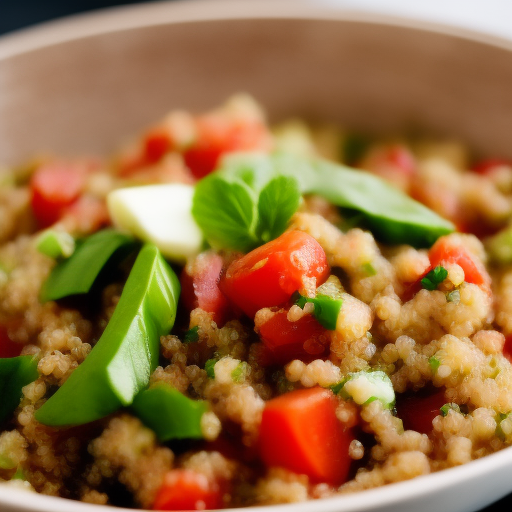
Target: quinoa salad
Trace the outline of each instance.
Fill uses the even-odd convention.
[[[270,127],[260,106],[247,95],[238,95],[206,114],[174,110],[109,157],[85,156],[70,159],[44,154],[17,168],[0,168],[0,497],[6,485],[90,503],[158,510],[198,510],[297,502],[360,491],[458,466],[512,445],[512,162],[480,158],[459,142],[412,136],[377,138],[357,134],[331,124],[309,124],[298,118]]]

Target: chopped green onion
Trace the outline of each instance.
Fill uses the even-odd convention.
[[[421,284],[423,288],[431,291],[436,290],[441,283],[447,278],[448,272],[445,268],[441,266],[434,267],[434,269],[427,273],[425,277],[421,280]]]
[[[231,376],[233,381],[237,383],[243,382],[245,380],[249,367],[247,363],[248,362],[243,361],[238,364],[236,368],[232,371]]]
[[[51,229],[49,229],[42,232],[36,239],[36,247],[39,252],[53,259],[68,258],[72,255],[75,249],[75,240],[68,232]]]
[[[194,326],[186,332],[184,336],[183,343],[190,343],[197,342],[199,339],[199,333],[198,335],[199,326]]]
[[[377,274],[377,272],[373,265],[369,262],[366,263],[362,265],[362,269],[367,276],[373,276]]]
[[[450,410],[452,410],[458,413],[462,414],[461,409],[459,405],[455,403],[446,403],[440,408],[440,412],[443,417],[447,416]]]
[[[322,326],[329,330],[335,330],[338,316],[343,303],[342,299],[335,299],[329,296],[321,294],[317,294],[315,298],[309,298],[299,294],[299,298],[295,302],[302,310],[306,303],[312,303],[314,306],[314,310],[313,315]]]
[[[459,304],[460,302],[460,291],[457,289],[454,290],[446,294],[446,298],[447,302],[450,302],[455,304]]]
[[[433,373],[435,373],[439,367],[441,363],[439,359],[437,357],[433,356],[431,357],[430,357],[428,361],[431,369]]]
[[[216,363],[217,363],[217,359],[213,358],[206,361],[204,370],[205,369],[207,376],[211,379],[215,379],[215,372],[214,368]]]

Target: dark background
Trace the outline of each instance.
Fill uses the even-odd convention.
[[[0,34],[4,34],[16,30],[27,27],[34,24],[69,15],[101,8],[138,3],[140,2],[137,0],[33,0],[0,0]],[[482,512],[504,512],[512,509],[512,494],[510,496],[481,511]]]

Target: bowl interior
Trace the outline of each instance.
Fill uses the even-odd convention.
[[[353,128],[384,133],[412,127],[443,135],[457,135],[477,150],[498,156],[511,156],[512,108],[512,44],[493,45],[446,33],[412,28],[387,20],[383,23],[338,13],[296,9],[287,18],[269,5],[267,14],[248,12],[234,19],[207,19],[215,5],[205,2],[195,19],[173,16],[172,5],[149,21],[123,30],[113,25],[93,34],[50,45],[42,32],[41,48],[0,57],[0,152],[2,163],[16,163],[31,156],[34,152],[47,150],[67,154],[112,150],[122,138],[131,135],[172,108],[205,109],[217,104],[234,92],[246,91],[254,95],[269,111],[273,120],[292,115],[340,122]]]

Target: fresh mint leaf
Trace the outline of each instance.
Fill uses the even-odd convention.
[[[260,193],[258,203],[258,221],[256,233],[260,240],[265,243],[276,238],[284,232],[291,217],[299,207],[301,196],[297,182],[293,177],[278,176],[267,183]]]

